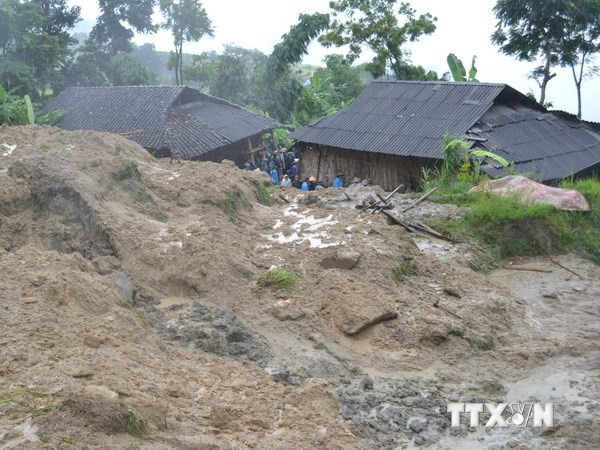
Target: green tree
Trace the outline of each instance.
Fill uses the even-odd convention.
[[[119,52],[131,53],[132,49],[131,41],[135,32],[142,33],[150,33],[155,32],[157,28],[152,21],[153,9],[157,0],[97,0],[100,11],[97,21],[88,38],[96,44],[96,49],[106,56],[105,61]]]
[[[335,91],[338,103],[349,102],[356,98],[366,88],[367,84],[364,67],[360,66],[352,66],[342,55],[332,54],[324,57],[325,68],[316,71],[331,83]]]
[[[29,1],[9,0],[0,0],[0,82],[8,91],[17,88],[17,94],[31,93],[34,97],[41,95],[46,87],[57,85],[63,76],[65,66],[71,53],[69,46],[76,42],[68,32],[79,19],[80,8],[76,7],[68,8],[65,0],[33,0]]]
[[[235,46],[227,45],[223,53],[216,58],[214,66],[214,70],[210,82],[210,94],[225,99],[234,103],[245,105],[252,101],[252,93],[251,88],[257,77],[257,69],[265,66],[267,59],[266,55],[257,50],[250,50]]]
[[[574,1],[571,0],[498,0],[493,10],[498,21],[496,30],[492,36],[492,42],[500,47],[501,51],[506,55],[515,56],[518,60],[531,62],[540,59],[542,63],[531,72],[531,78],[536,80],[540,88],[540,104],[545,104],[547,85],[557,75],[552,69],[560,64],[562,50],[569,24],[569,10]]]
[[[112,85],[118,86],[145,85],[151,85],[157,82],[156,77],[139,59],[132,55],[124,52],[119,52],[109,60],[106,74]]]
[[[585,78],[590,78],[596,75],[600,69],[593,63],[594,57],[600,50],[600,0],[580,0],[572,4],[568,11],[570,22],[566,30],[565,38],[561,46],[561,64],[570,68],[572,73],[577,94],[578,108],[577,116],[581,119],[582,115],[582,83]]]
[[[410,62],[410,52],[405,48],[407,43],[417,41],[421,36],[431,34],[436,30],[435,22],[437,19],[428,13],[417,16],[416,11],[407,2],[402,2],[398,5],[398,0],[341,0],[330,2],[334,19],[328,32],[322,35],[318,40],[326,47],[334,46],[339,47],[349,45],[349,52],[346,57],[350,63],[354,62],[361,54],[365,47],[370,49],[375,55],[366,67],[376,79],[382,76],[390,69],[397,79],[418,79],[434,75],[421,68],[415,69]]]
[[[214,35],[211,22],[202,4],[197,0],[160,0],[160,8],[165,18],[165,22],[161,26],[166,29],[170,30],[173,37],[174,50],[170,63],[171,67],[175,70],[176,85],[183,84],[183,42],[198,42],[205,34],[213,38]]]
[[[326,14],[316,13],[311,15],[305,14],[300,14],[298,23],[290,27],[288,33],[284,34],[280,43],[275,46],[265,65],[257,69],[252,100],[253,105],[267,112],[272,116],[283,122],[288,121],[302,92],[303,87],[294,76],[292,69],[293,65],[299,63],[307,52],[308,44],[328,26],[330,17]]]
[[[302,93],[297,103],[293,116],[293,123],[294,127],[301,127],[323,116],[335,113],[343,104],[343,102],[340,103],[339,98],[332,83],[330,78],[320,73],[315,73],[313,76],[309,85],[303,88]]]

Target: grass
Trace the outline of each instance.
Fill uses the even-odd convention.
[[[396,284],[400,284],[404,281],[405,277],[413,275],[416,273],[416,269],[412,260],[403,260],[400,266],[396,267],[392,269],[391,274],[393,280]]]
[[[142,175],[137,164],[133,161],[129,161],[122,170],[118,172],[116,178],[120,181],[131,179],[135,180],[140,181],[142,177]]]
[[[493,339],[489,338],[483,339],[471,338],[467,338],[467,339],[472,346],[482,351],[487,351],[494,350],[496,347],[495,341]]]
[[[268,206],[270,206],[274,204],[274,200],[271,194],[267,188],[263,183],[259,182],[256,183],[257,190],[257,194],[258,202],[263,205]]]
[[[23,394],[27,392],[27,389],[19,389],[14,392],[0,397],[0,406],[4,406],[9,404],[13,402],[16,398]]]
[[[134,408],[123,400],[118,403],[127,411],[126,426],[127,432],[131,435],[137,437],[143,437],[148,435],[152,428],[150,421]]]
[[[517,196],[499,197],[487,192],[468,193],[471,184],[467,182],[458,182],[445,186],[441,186],[435,194],[431,196],[431,200],[441,203],[450,203],[469,208],[462,219],[449,221],[436,219],[427,222],[433,227],[460,242],[477,241],[483,249],[480,260],[473,263],[475,269],[488,270],[507,257],[533,255],[553,251],[563,252],[574,251],[581,253],[597,263],[600,262],[600,182],[597,178],[584,180],[564,182],[561,187],[576,189],[584,195],[592,207],[591,213],[576,212],[559,210],[549,205],[526,204]]]
[[[150,215],[154,220],[161,222],[167,222],[168,218],[168,215],[165,213],[161,211],[154,211],[156,212],[151,212]]]
[[[230,191],[226,196],[220,203],[221,208],[222,208],[228,217],[231,222],[236,222],[238,215],[238,201],[240,198],[240,193],[237,191]]]
[[[256,282],[258,286],[263,288],[272,287],[277,287],[289,293],[293,291],[296,283],[303,278],[301,274],[294,272],[289,272],[279,269],[273,269],[259,276]]]

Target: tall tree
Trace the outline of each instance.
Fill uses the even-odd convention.
[[[300,14],[298,23],[291,26],[289,32],[284,34],[280,43],[276,44],[265,65],[259,69],[253,99],[253,103],[260,108],[283,122],[288,121],[302,92],[302,86],[293,75],[292,66],[300,62],[307,51],[308,46],[313,39],[319,35],[329,25],[329,18],[327,14],[316,13],[311,15],[305,14]]]
[[[183,42],[198,42],[203,36],[207,35],[213,38],[214,34],[212,24],[202,4],[197,0],[160,0],[160,8],[165,18],[165,22],[162,25],[163,28],[170,30],[173,37],[174,50],[171,64],[175,71],[176,81],[177,85],[183,84]]]
[[[157,0],[97,0],[101,12],[90,34],[90,40],[94,42],[99,50],[106,55],[106,60],[120,52],[131,53],[132,49],[131,41],[135,32],[142,33],[150,33],[155,32],[157,28],[152,21],[152,13]]]
[[[573,0],[498,0],[493,10],[498,21],[496,30],[492,36],[492,42],[500,47],[501,51],[522,61],[534,61],[541,59],[542,64],[532,70],[531,77],[537,81],[540,88],[540,104],[545,104],[547,85],[557,75],[552,69],[560,64],[562,47],[569,23],[568,12]]]
[[[566,30],[565,38],[561,46],[561,64],[570,68],[572,73],[577,95],[578,110],[577,117],[582,119],[582,83],[585,78],[589,78],[597,74],[600,69],[593,62],[594,56],[600,52],[600,0],[580,0],[571,4],[568,10],[569,25]]]
[[[331,54],[324,57],[325,67],[316,71],[321,74],[323,79],[328,80],[335,92],[336,100],[338,104],[350,102],[361,94],[367,85],[366,77],[367,73],[363,66],[351,66],[342,55],[336,54]]]
[[[67,7],[66,0],[32,0],[28,1],[10,0],[0,0],[0,83],[7,89],[17,88],[21,92],[37,96],[47,87],[57,85],[62,77],[64,68],[71,52],[69,46],[75,42],[68,32],[79,19],[80,7]]]
[[[251,100],[251,86],[256,75],[256,71],[258,67],[262,67],[266,64],[267,56],[257,50],[250,50],[235,46],[230,45],[226,45],[223,53],[216,58],[213,74],[211,78],[209,87],[211,95],[219,97],[235,103],[243,105],[248,104]]]
[[[349,52],[346,57],[350,63],[356,60],[361,54],[365,47],[373,51],[375,55],[371,61],[367,64],[367,68],[376,79],[385,75],[389,68],[397,79],[413,79],[423,77],[427,78],[428,73],[423,69],[416,71],[410,62],[410,53],[406,48],[407,43],[417,41],[421,36],[432,34],[436,28],[435,23],[437,19],[428,13],[417,16],[416,10],[411,7],[409,3],[402,2],[398,4],[398,0],[341,0],[330,2],[334,19],[328,32],[322,35],[318,40],[326,47],[334,46],[339,47],[349,45]]]

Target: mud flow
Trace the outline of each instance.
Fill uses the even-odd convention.
[[[377,186],[306,193],[293,189],[275,189],[264,174],[238,170],[233,164],[157,161],[139,146],[119,136],[92,132],[65,132],[49,127],[1,127],[0,141],[15,149],[0,156],[0,448],[414,448],[600,448],[599,267],[575,255],[553,256],[566,270],[545,258],[511,261],[519,270],[508,268],[484,276],[470,268],[479,251],[474,244],[454,244],[388,224],[384,217],[355,209],[372,194],[386,195]],[[458,428],[452,426],[447,403],[554,404],[553,427],[516,426],[485,428],[491,414],[482,413],[479,427],[471,427],[465,414]],[[407,220],[461,216],[461,208],[424,202],[403,216]],[[394,215],[415,201],[409,195],[398,194],[392,198]],[[515,416],[507,407],[505,421]]]

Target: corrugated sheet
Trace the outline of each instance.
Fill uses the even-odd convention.
[[[440,158],[441,139],[446,132],[463,134],[491,107],[495,98],[501,93],[505,86],[501,84],[385,81],[372,83],[348,108],[333,115],[322,118],[292,133],[290,138],[308,143],[355,150],[405,156],[415,156],[431,158]]]
[[[100,87],[68,88],[60,94],[45,108],[44,113],[57,109],[66,109],[70,111],[59,120],[58,126],[68,130],[92,130],[119,133],[130,133],[126,137],[149,149],[169,149],[181,158],[193,158],[212,150],[273,128],[281,126],[276,120],[257,114],[238,106],[217,98],[205,95],[194,89],[180,86],[118,86],[114,87]]]
[[[513,164],[515,170],[523,173],[532,172],[543,181],[553,181],[565,178],[594,166],[600,164],[600,141],[594,133],[588,130],[583,122],[576,122],[564,119],[560,114],[535,111],[521,105],[494,105],[471,130],[486,141],[478,145],[503,157]],[[502,175],[503,170],[488,164],[483,169],[492,176]]]

